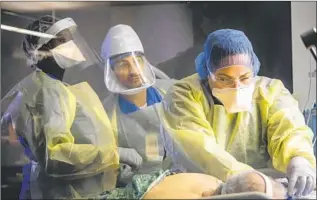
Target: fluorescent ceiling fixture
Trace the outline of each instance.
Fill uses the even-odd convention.
[[[33,31],[25,29],[15,27],[1,24],[1,29],[4,30],[25,34],[31,35],[43,38],[50,38],[48,39],[56,38],[56,36],[44,33]]]

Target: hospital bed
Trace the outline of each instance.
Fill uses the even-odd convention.
[[[258,192],[248,192],[244,193],[230,194],[224,195],[220,195],[208,197],[200,198],[203,199],[234,199],[271,199],[268,196],[262,193]]]
[[[266,195],[262,193],[256,192],[247,192],[245,193],[230,194],[224,195],[220,195],[202,198],[200,199],[272,199]],[[277,170],[270,168],[266,168],[257,170],[264,174],[273,178],[274,179],[278,179],[285,178],[285,174],[282,173],[277,171]],[[315,190],[310,194],[299,199],[317,199],[316,194],[316,190]]]
[[[262,193],[256,192],[248,192],[244,193],[238,193],[236,194],[220,195],[215,196],[200,198],[205,200],[210,199],[210,200],[217,199],[272,199],[266,195]],[[309,195],[305,196],[299,199],[317,199],[316,192],[316,190]]]

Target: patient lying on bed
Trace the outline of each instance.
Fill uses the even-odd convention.
[[[282,184],[277,182],[261,173],[256,171],[245,172],[235,176],[233,176],[224,183],[212,176],[203,174],[193,173],[172,173],[168,171],[162,171],[151,174],[143,175],[135,175],[131,183],[124,188],[117,188],[111,191],[105,192],[96,199],[198,199],[204,197],[246,192],[260,192],[265,194],[272,199],[285,199],[286,195],[286,190]]]
[[[219,195],[238,193],[247,192],[260,192],[266,194],[269,198],[278,199],[284,199],[286,196],[286,191],[283,185],[264,175],[256,171],[250,171],[234,176],[233,176],[224,183],[220,181],[212,176],[203,174],[191,173],[182,173],[170,176],[165,177],[162,181],[151,189],[145,194],[144,199],[192,199],[206,197],[210,196]]]

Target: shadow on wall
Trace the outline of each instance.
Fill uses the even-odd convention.
[[[78,25],[80,31],[83,36],[89,45],[99,54],[101,44],[106,34],[110,27],[119,24],[126,24],[132,26],[138,34],[143,44],[147,58],[154,65],[174,57],[179,52],[184,51],[193,45],[193,34],[192,27],[191,12],[188,8],[187,4],[181,3],[169,3],[161,3],[143,4],[139,3],[136,5],[114,4],[115,6],[104,5],[71,11],[55,11],[56,16],[61,17],[72,17]],[[7,43],[2,45],[2,72],[2,83],[1,87],[2,93],[1,98],[20,80],[33,70],[25,67],[25,58],[12,58],[13,50],[20,49],[23,36],[24,35],[2,31],[1,39]],[[104,82],[104,75],[103,69],[95,68],[91,67],[83,71],[70,70],[65,73],[64,81],[73,84],[82,81],[88,81],[102,100],[107,94]],[[29,21],[21,19],[16,19],[15,17],[3,15],[2,23],[15,26],[24,27]],[[41,14],[21,13],[30,16],[41,16]],[[49,12],[44,14],[50,14]]]
[[[261,69],[259,75],[267,76],[271,78],[279,78],[292,93],[293,90],[292,79],[292,62],[291,39],[291,23],[290,2],[191,2],[189,6],[192,12],[192,21],[194,40],[194,46],[180,53],[175,57],[167,61],[158,64],[157,67],[163,70],[171,77],[179,79],[195,73],[194,60],[201,50],[208,34],[218,29],[229,28],[236,29],[244,31],[251,41],[255,52],[259,58],[261,65]]]
[[[145,51],[147,57],[153,65],[172,58],[179,52],[183,51],[193,46],[193,33],[192,28],[191,13],[186,4],[182,3],[171,3],[145,4],[138,3],[138,6],[117,4],[110,7],[106,5],[75,10],[76,11],[55,11],[56,16],[61,18],[66,17],[71,17],[75,20],[82,35],[90,46],[99,54],[101,44],[106,34],[110,27],[120,23],[132,26],[138,34],[143,44]],[[21,45],[24,35],[5,31],[1,31],[1,38],[2,42],[1,47],[1,98],[10,91],[9,90],[30,73],[35,70],[26,66],[26,59],[21,49]],[[107,96],[107,92],[104,82],[104,75],[103,68],[91,67],[81,71],[72,68],[66,71],[64,81],[70,84],[75,84],[83,81],[87,81],[97,93],[101,100]],[[33,21],[27,20],[8,15],[2,14],[2,23],[8,25],[24,28]],[[15,151],[17,155],[7,156],[2,156],[2,164],[6,166],[19,165],[17,161],[23,160],[19,157],[22,153],[22,148]],[[36,19],[43,15],[52,14],[48,11],[40,13],[19,13]]]
[[[110,27],[117,24],[128,24],[134,28],[142,40],[147,58],[154,65],[161,69],[171,77],[179,79],[195,73],[194,61],[198,53],[202,51],[202,46],[208,34],[213,31],[222,28],[230,28],[242,30],[247,34],[252,43],[262,65],[260,75],[281,79],[292,93],[291,31],[290,2],[192,2],[190,3],[168,3],[127,5],[123,4],[110,7],[106,5],[73,11],[56,11],[56,15],[60,17],[72,17],[78,25],[82,35],[95,51],[99,54],[102,41]],[[2,31],[2,56],[1,83],[2,97],[20,80],[33,70],[25,67],[25,60],[21,58],[12,58],[13,51],[19,49],[23,35]],[[107,94],[103,78],[103,69],[89,68],[83,72],[70,71],[66,72],[64,80],[71,84],[86,81],[91,84],[102,100]],[[21,27],[25,27],[28,21],[2,15],[2,23]],[[38,17],[40,13],[26,14]]]

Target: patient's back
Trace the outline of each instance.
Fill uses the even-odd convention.
[[[182,173],[170,176],[169,176],[164,179],[150,190],[144,197],[144,199],[193,199],[217,195],[221,195],[237,193],[250,192],[260,192],[265,194],[269,197],[275,199],[282,199],[285,197],[286,191],[282,184],[277,182],[270,178],[256,171],[247,171],[233,176],[229,178],[226,182],[222,184],[220,180],[212,176],[204,174],[192,173]]]
[[[170,176],[165,178],[158,184],[151,189],[144,197],[144,199],[187,199],[200,198],[206,195],[211,196],[221,183],[222,182],[212,176],[203,174],[193,173],[182,173]]]

